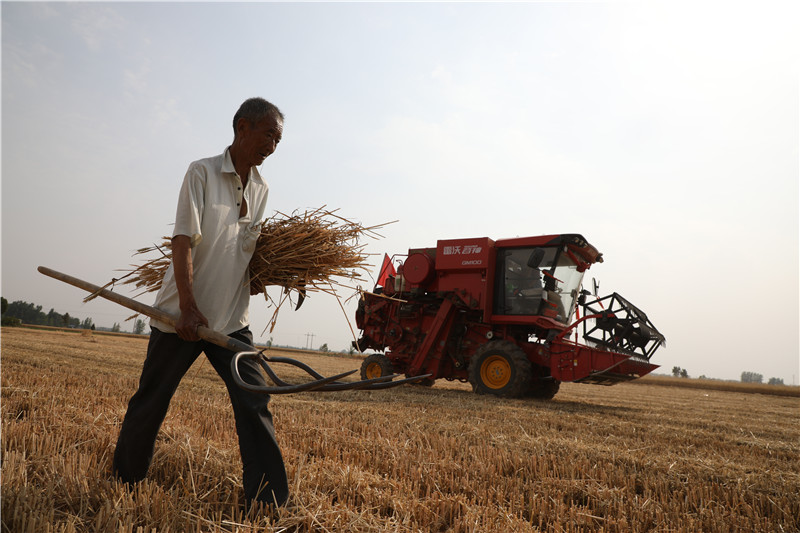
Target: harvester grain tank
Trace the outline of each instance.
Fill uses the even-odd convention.
[[[594,264],[602,261],[602,255],[579,234],[566,234],[494,240],[485,237],[437,241],[436,247],[408,249],[394,276],[383,276],[382,285],[362,294],[355,320],[363,335],[353,345],[361,351],[378,350],[365,358],[361,368],[362,379],[398,373],[414,376],[431,373],[426,385],[438,379],[469,381],[475,392],[514,397],[553,398],[562,381],[610,385],[640,377],[659,367],[649,362],[655,351],[665,340],[642,311],[615,292],[602,298],[582,288],[584,273]],[[576,340],[580,331],[584,342]]]

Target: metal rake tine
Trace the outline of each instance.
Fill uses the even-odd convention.
[[[295,359],[279,356],[269,356],[263,355],[264,359],[269,362],[288,364],[300,368],[316,379],[325,379],[325,376],[320,374],[307,364]],[[354,369],[351,373],[356,371]]]
[[[366,388],[373,385],[388,383],[394,378],[399,376],[399,374],[393,374],[370,379],[351,382],[338,382],[327,384],[315,390],[315,392],[329,392],[334,391],[357,390]]]
[[[396,387],[404,384],[413,383],[425,378],[432,376],[432,374],[428,374],[392,381],[394,378],[399,376],[399,374],[394,374],[370,379],[347,383],[336,383],[328,384],[313,390],[316,392],[338,391],[351,390],[381,390]]]
[[[355,382],[335,382],[313,390],[322,391],[335,391],[348,390],[366,387],[368,385],[387,382],[399,376],[399,374],[394,374]],[[314,378],[321,379],[326,379],[320,374],[308,365],[298,360],[281,356],[269,357],[264,356],[269,362],[284,363],[292,365],[302,369]],[[357,369],[350,372],[353,373],[357,372]]]
[[[353,382],[331,383],[315,389],[316,392],[326,392],[350,390],[377,390],[390,388],[408,383],[412,383],[430,376],[430,374],[403,379],[396,382],[391,382],[394,378],[399,377],[399,373],[370,379]],[[300,361],[290,358],[277,356],[275,357],[266,357],[269,361],[273,362],[290,364],[299,367],[317,379],[322,379],[325,377],[318,373],[310,366]]]
[[[308,365],[296,359],[279,356],[272,357],[262,356],[268,362],[290,364],[303,370],[313,377],[319,380],[329,379],[320,374]],[[335,381],[327,384],[325,390],[347,390],[352,382],[343,382]],[[386,377],[375,378],[377,382],[387,381],[398,375]],[[355,368],[354,370],[337,375],[339,377],[350,375],[359,371]],[[270,377],[274,381],[278,379],[272,370],[268,370]],[[332,388],[327,388],[335,385],[344,387],[340,389]],[[262,367],[266,364],[262,362]],[[265,371],[267,368],[265,365]]]
[[[329,377],[306,383],[294,385],[288,383],[278,378],[258,352],[238,352],[232,361],[233,375],[234,380],[239,387],[252,392],[267,394],[286,394],[314,390],[327,384],[330,384],[342,378],[353,374],[355,370],[346,372]],[[242,379],[238,369],[238,362],[243,357],[254,358],[257,360],[268,375],[276,384],[274,387],[253,385],[246,382]]]
[[[262,352],[255,353],[253,352],[248,354],[258,362],[268,376],[277,386],[287,387],[292,385],[288,383],[279,378],[275,372],[271,368]],[[317,379],[325,379],[322,375]]]
[[[359,390],[381,390],[396,387],[400,385],[417,382],[418,381],[432,376],[432,374],[425,374],[409,378],[405,378],[400,380],[383,383],[379,383],[365,387]]]
[[[301,368],[318,380],[322,380],[326,383],[337,382],[339,378],[348,376],[356,372],[357,370],[348,371],[331,377],[324,376],[318,373],[303,363],[293,359],[280,357],[272,358],[268,358],[262,354],[264,353],[259,351],[257,360],[273,382],[278,386],[287,387],[295,386],[280,379],[270,366],[268,362],[275,362],[292,364]]]

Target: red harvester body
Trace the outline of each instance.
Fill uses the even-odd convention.
[[[600,298],[582,289],[583,274],[593,263],[602,262],[602,255],[579,234],[567,234],[497,240],[477,238],[438,241],[435,248],[411,249],[394,276],[388,276],[383,286],[362,294],[355,320],[363,335],[354,345],[361,351],[371,349],[383,352],[367,356],[360,371],[364,379],[398,372],[410,376],[432,374],[424,383],[432,384],[435,379],[469,381],[476,392],[503,396],[553,398],[561,381],[609,385],[643,376],[658,367],[648,361],[664,339],[643,312],[616,293]],[[582,328],[585,344],[571,339]]]

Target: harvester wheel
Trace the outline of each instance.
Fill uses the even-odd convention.
[[[553,398],[558,391],[560,386],[560,381],[550,378],[533,378],[528,388],[527,396],[538,399],[549,400]]]
[[[479,394],[493,394],[498,396],[521,397],[527,392],[532,376],[532,366],[522,349],[512,342],[507,340],[494,340],[486,343],[477,350],[471,359],[469,370],[469,379],[474,391]]]
[[[394,374],[391,361],[383,354],[376,354],[378,353],[367,356],[362,363],[360,372],[362,380],[371,379]]]
[[[420,380],[412,383],[412,385],[414,385],[426,387],[431,387],[435,384],[435,380],[431,378],[424,378]],[[412,377],[414,377],[407,374],[404,376],[408,378]]]

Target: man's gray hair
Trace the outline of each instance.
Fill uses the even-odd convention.
[[[233,127],[235,135],[236,133],[236,127],[240,118],[246,118],[252,125],[267,117],[279,118],[282,123],[284,119],[283,113],[275,105],[260,97],[250,98],[243,102],[233,118]]]

